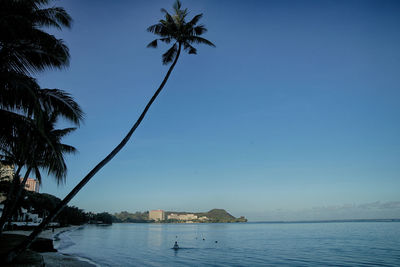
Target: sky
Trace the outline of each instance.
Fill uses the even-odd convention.
[[[164,89],[126,147],[87,184],[70,203],[85,210],[97,212],[143,211],[155,209],[199,212],[221,207],[235,216],[246,216],[250,221],[379,218],[400,218],[400,104],[400,3],[396,1],[204,1],[184,0],[182,5],[190,10],[189,17],[204,12],[201,22],[209,31],[203,36],[213,42],[217,48],[197,45],[198,55],[182,54]],[[121,141],[161,82],[169,67],[161,64],[161,56],[169,47],[161,44],[156,50],[145,47],[156,37],[145,30],[162,18],[161,7],[171,11],[173,1],[71,1],[56,1],[57,6],[63,6],[74,20],[72,29],[50,32],[63,39],[71,50],[71,65],[63,70],[48,70],[36,77],[43,88],[61,88],[70,93],[82,107],[86,114],[84,124],[63,141],[78,148],[79,154],[66,157],[69,171],[65,185],[58,185],[51,176],[44,179],[40,190],[62,198],[103,158]],[[60,121],[60,127],[70,126]]]

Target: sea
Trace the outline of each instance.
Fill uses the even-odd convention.
[[[181,224],[155,224],[121,223],[108,226],[92,225],[86,225],[60,234],[55,244],[59,252],[85,259],[99,266],[400,266],[400,222],[328,222],[298,223],[217,223]],[[176,240],[179,246],[179,250],[172,249]]]

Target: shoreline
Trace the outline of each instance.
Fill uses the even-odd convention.
[[[31,252],[40,255],[40,257],[37,257],[37,264],[46,266],[73,267],[87,267],[100,266],[89,259],[80,256],[65,254],[59,251],[54,245],[54,241],[59,241],[61,234],[79,229],[82,225],[78,226],[70,226],[66,227],[56,228],[54,230],[50,229],[44,231],[38,236],[41,238],[52,240],[53,246],[58,251],[54,252]],[[18,230],[14,231],[5,231],[4,234],[13,234],[23,236],[28,236],[32,231]]]
[[[101,266],[96,263],[90,259],[81,256],[68,254],[67,253],[63,253],[59,250],[59,246],[54,246],[57,252],[47,252],[39,253],[43,256],[45,264],[48,264],[48,266],[82,266],[84,267]],[[65,233],[74,231],[85,226],[83,225],[76,226],[72,226],[60,228],[54,232],[53,237],[53,246],[55,242],[59,242],[62,238],[59,237]]]
[[[38,253],[42,256],[45,266],[49,266],[70,267],[68,266],[75,267],[96,267],[100,266],[89,259],[83,257],[60,253],[62,252],[44,252],[42,253]]]

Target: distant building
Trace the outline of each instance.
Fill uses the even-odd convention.
[[[168,219],[171,220],[171,219],[174,220],[180,220],[180,218],[178,214],[170,213],[172,214],[168,215]]]
[[[160,221],[164,221],[165,219],[165,212],[162,210],[151,210],[149,213],[149,220]]]
[[[195,220],[198,219],[198,216],[193,214],[182,214],[180,215],[172,213],[169,216],[168,214],[168,219],[172,219],[176,220],[185,221]]]
[[[39,193],[39,184],[38,180],[32,178],[28,178],[25,185],[25,190],[34,192]],[[21,178],[21,183],[23,179],[24,178]]]
[[[197,219],[197,215],[191,214],[186,214],[178,216],[182,219],[180,220],[186,221],[193,220]]]

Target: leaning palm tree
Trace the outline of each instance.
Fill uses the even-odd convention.
[[[202,25],[195,26],[201,18],[202,14],[196,15],[188,22],[185,21],[188,14],[187,9],[181,9],[181,2],[177,0],[173,6],[174,12],[172,15],[164,9],[160,10],[165,14],[165,19],[160,20],[159,23],[149,27],[147,30],[161,37],[151,42],[147,47],[157,47],[157,42],[173,43],[172,47],[167,50],[162,56],[162,60],[163,64],[167,64],[172,63],[160,85],[145,107],[141,114],[130,130],[121,142],[100,162],[81,180],[78,184],[42,222],[20,245],[8,253],[6,260],[11,261],[20,253],[29,247],[32,243],[43,230],[60,212],[68,203],[102,167],[104,167],[126,144],[134,132],[140,124],[151,106],[165,85],[169,77],[179,58],[182,48],[190,54],[196,54],[197,50],[192,46],[194,43],[205,44],[211,46],[215,44],[199,36],[206,32],[206,28]]]

